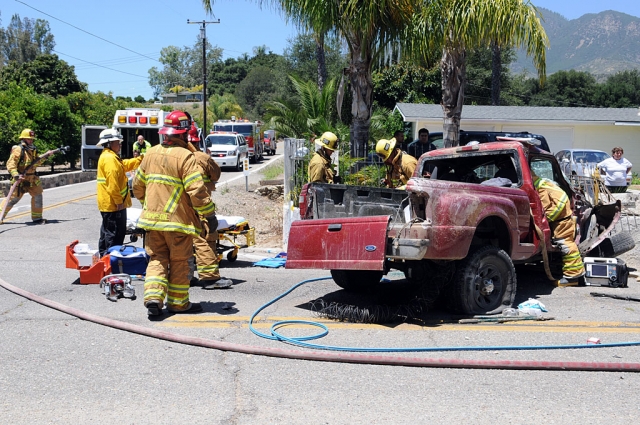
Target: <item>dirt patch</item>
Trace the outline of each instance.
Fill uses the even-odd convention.
[[[248,193],[244,184],[240,185],[226,185],[216,190],[213,195],[213,199],[216,204],[218,214],[230,216],[240,216],[247,219],[251,227],[255,228],[256,246],[267,248],[281,248],[283,244],[283,199],[282,195],[276,196],[262,195],[254,191],[260,187],[257,183],[250,185]],[[240,242],[244,242],[242,237]]]

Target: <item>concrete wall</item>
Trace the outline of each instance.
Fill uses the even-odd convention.
[[[96,179],[96,171],[77,171],[43,176],[40,177],[44,189],[55,187],[63,186],[71,184],[84,182]],[[4,181],[0,181],[0,194],[2,197],[6,197],[12,184],[8,179]]]

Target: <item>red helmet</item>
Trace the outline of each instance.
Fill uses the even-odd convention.
[[[196,143],[200,141],[200,139],[198,135],[198,130],[194,123],[192,123],[191,127],[188,134],[188,141],[192,143]]]
[[[168,114],[165,118],[164,122],[164,126],[160,129],[158,133],[161,134],[171,135],[182,134],[188,131],[192,127],[192,122],[190,116],[186,113],[182,111],[176,110]]]

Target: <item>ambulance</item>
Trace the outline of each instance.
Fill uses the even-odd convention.
[[[122,158],[133,158],[133,145],[136,141],[139,134],[152,145],[156,145],[160,142],[159,129],[163,126],[165,116],[171,113],[155,108],[129,108],[122,110],[117,110],[114,115],[112,127],[118,130],[123,137],[120,154]],[[83,171],[96,171],[98,159],[102,150],[102,146],[97,146],[100,132],[109,127],[102,125],[82,125],[82,141],[81,162]]]
[[[218,120],[213,125],[213,132],[234,132],[243,135],[247,143],[250,161],[257,162],[264,158],[264,143],[261,130],[262,122],[258,121],[251,121],[244,119],[237,119],[233,115],[230,120]]]

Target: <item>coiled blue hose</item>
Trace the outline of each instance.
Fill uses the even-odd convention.
[[[307,341],[322,338],[329,333],[328,327],[318,322],[302,320],[287,320],[275,322],[270,329],[270,334],[261,333],[253,327],[254,318],[263,310],[286,296],[302,285],[317,281],[333,279],[329,276],[318,278],[308,279],[298,283],[277,297],[258,308],[252,315],[249,322],[249,329],[256,335],[265,339],[281,341],[302,347],[323,350],[351,352],[374,352],[378,353],[421,352],[468,351],[500,351],[543,350],[620,347],[639,346],[640,341],[632,342],[622,342],[598,344],[543,345],[525,346],[521,345],[507,346],[462,346],[428,347],[381,348],[335,346],[315,344],[306,342]],[[276,331],[280,328],[292,324],[303,324],[313,326],[323,330],[315,335],[296,337],[287,337]]]

